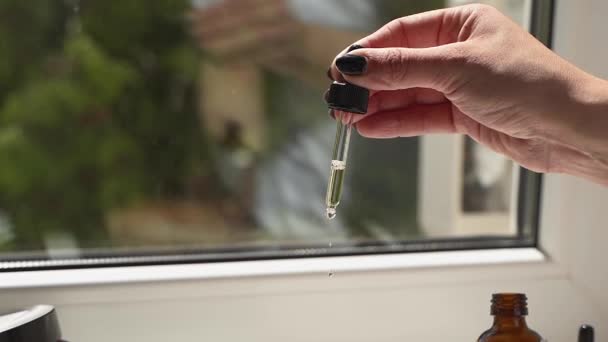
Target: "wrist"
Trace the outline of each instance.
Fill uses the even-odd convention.
[[[571,99],[572,105],[563,108],[568,111],[565,115],[564,125],[560,131],[559,137],[556,137],[557,142],[563,145],[571,147],[585,154],[608,167],[608,81],[597,78],[590,75],[586,75],[586,79],[576,82],[577,86],[571,91]]]

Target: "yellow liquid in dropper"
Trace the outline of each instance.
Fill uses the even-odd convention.
[[[326,215],[328,219],[332,219],[336,217],[336,210],[341,198],[347,158],[351,132],[352,128],[352,114],[341,112],[336,112],[337,128],[331,164],[330,174],[326,197]]]

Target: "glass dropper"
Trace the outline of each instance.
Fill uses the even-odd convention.
[[[336,217],[336,209],[340,202],[342,192],[345,173],[352,126],[353,116],[352,114],[340,111],[336,111],[336,116],[337,126],[335,139],[331,163],[330,175],[326,195],[326,212],[327,218],[332,219]]]
[[[369,90],[349,83],[332,82],[327,95],[327,101],[329,108],[333,110],[337,124],[336,133],[331,164],[331,169],[326,197],[326,214],[327,218],[332,219],[336,217],[336,209],[340,202],[341,196],[343,192],[343,185],[349,147],[350,138],[355,115],[363,115],[367,113],[369,96]]]

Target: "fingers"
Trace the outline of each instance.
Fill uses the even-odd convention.
[[[403,17],[392,21],[370,35],[358,41],[357,44],[369,48],[405,47],[414,48],[423,48],[456,42],[459,32],[470,12],[463,7],[435,10]]]
[[[385,25],[381,28],[370,35],[361,39],[354,44],[366,48],[389,48],[393,47],[412,48],[425,48],[443,45],[458,42],[460,38],[466,37],[466,35],[461,35],[462,31],[466,31],[466,22],[473,14],[477,7],[473,5],[442,9],[412,15],[394,20]],[[335,68],[335,59],[330,70],[330,74],[334,80],[341,81],[341,75]],[[337,58],[349,52],[347,48],[338,54]]]
[[[336,67],[335,63],[337,59],[334,59],[334,60],[328,69],[327,74],[327,75],[331,80],[341,82],[345,82],[345,78],[344,77],[341,73]],[[338,54],[338,56],[342,56],[349,53],[350,52],[359,49],[364,48],[364,47],[358,44],[353,44]]]
[[[378,113],[403,109],[414,104],[438,104],[446,101],[446,100],[443,94],[432,89],[418,88],[411,88],[409,89],[390,91],[384,91],[376,92],[370,97],[368,105],[368,112],[367,116]],[[364,118],[365,116],[361,116],[359,117]]]
[[[421,104],[414,105],[405,109],[378,113],[374,115],[368,116],[359,121],[356,126],[359,133],[365,137],[376,138],[385,138],[408,137],[434,133],[455,133],[456,129],[453,118],[452,111],[452,107],[450,103],[446,102],[445,103],[425,105]]]
[[[443,82],[450,80],[448,72],[457,70],[458,62],[465,61],[465,57],[471,57],[470,53],[463,55],[471,44],[465,44],[473,33],[477,24],[481,18],[487,18],[496,11],[491,7],[483,5],[468,5],[421,13],[394,20],[372,34],[354,43],[365,49],[353,51],[344,50],[333,60],[329,73],[334,80],[351,82],[372,89],[385,90],[402,89],[410,87],[427,87],[443,91],[447,87]],[[356,56],[364,56],[365,60],[357,60]],[[341,65],[345,69],[340,71]],[[355,57],[349,58],[348,54]]]
[[[357,44],[367,48],[384,48],[391,47],[424,48],[432,47],[457,42],[459,39],[459,34],[467,21],[473,14],[478,6],[474,5],[435,10],[412,15],[393,20],[372,34],[358,41]]]
[[[431,89],[419,88],[413,88],[404,90],[388,91],[372,91],[369,99],[367,115],[353,115],[352,122],[355,123],[362,120],[367,117],[380,113],[405,109],[409,106],[416,104],[438,104],[446,101],[445,96],[441,93]],[[329,114],[332,118],[341,117],[335,114],[339,111],[334,110],[330,110]],[[327,91],[324,98],[327,102]]]
[[[337,59],[335,63],[336,68],[346,81],[372,90],[393,90],[417,87],[430,88],[446,93],[461,79],[467,59],[468,51],[466,42],[422,49],[396,48],[362,49],[351,52]]]

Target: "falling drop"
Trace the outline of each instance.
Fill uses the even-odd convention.
[[[329,242],[328,247],[331,248],[332,246],[332,242]]]
[[[336,209],[334,208],[328,207],[326,210],[326,214],[328,219],[334,219],[336,216]]]
[[[333,277],[334,273],[333,275],[333,272],[329,271],[331,272],[328,272],[328,277]]]

